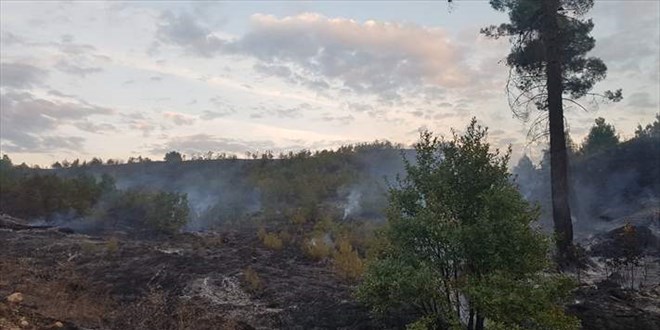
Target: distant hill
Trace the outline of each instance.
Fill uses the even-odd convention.
[[[412,151],[398,148],[389,144],[367,144],[338,150],[313,153],[306,151],[290,155],[283,159],[239,159],[197,160],[170,162],[158,161],[113,165],[80,166],[53,170],[57,175],[68,177],[83,175],[101,176],[105,174],[115,178],[118,189],[137,188],[182,192],[187,194],[193,213],[191,229],[202,229],[219,222],[236,221],[242,217],[264,212],[271,217],[291,216],[295,212],[304,212],[306,217],[318,217],[320,211],[332,213],[341,218],[353,217],[383,219],[388,181],[394,182],[397,174],[403,173],[404,163],[402,157],[412,158]]]

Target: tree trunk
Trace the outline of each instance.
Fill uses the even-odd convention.
[[[484,323],[485,319],[484,316],[483,316],[477,312],[475,330],[484,330]]]
[[[470,307],[469,314],[467,329],[470,330],[474,330],[474,310],[471,308]]]
[[[546,62],[547,94],[549,117],[551,172],[552,210],[559,260],[563,263],[570,261],[570,249],[573,238],[573,231],[569,205],[568,166],[562,99],[563,92],[561,51],[561,38],[557,19],[559,4],[559,0],[543,0],[543,22],[542,37],[545,47]]]

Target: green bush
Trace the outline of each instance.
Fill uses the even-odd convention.
[[[117,192],[113,198],[109,201],[103,216],[102,222],[115,228],[118,226],[134,228],[139,228],[171,234],[176,232],[182,228],[187,222],[189,214],[189,208],[186,195],[177,193],[165,192],[155,192],[138,190],[134,190],[121,191]]]
[[[414,316],[419,321],[410,327],[430,326],[441,328],[466,328],[468,324],[487,324],[509,329],[525,328],[534,329],[577,329],[579,322],[563,313],[562,306],[571,288],[571,282],[560,275],[550,275],[549,240],[530,226],[539,213],[526,202],[511,181],[507,165],[510,155],[492,151],[486,140],[487,129],[480,127],[474,118],[463,135],[455,134],[450,141],[441,140],[424,131],[416,147],[416,163],[406,163],[407,176],[391,189],[387,226],[380,232],[358,292],[358,298],[378,313],[393,313],[404,310],[406,316]]]

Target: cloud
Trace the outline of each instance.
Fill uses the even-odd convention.
[[[353,111],[360,112],[366,112],[371,111],[373,110],[373,106],[368,104],[358,103],[351,103],[349,102],[345,104],[347,108]]]
[[[12,126],[20,127],[22,129],[38,131],[42,129],[51,129],[62,123],[73,120],[81,120],[94,115],[109,115],[113,113],[111,109],[90,104],[82,100],[66,101],[48,100],[36,97],[30,93],[26,92],[22,93],[8,92],[1,95],[2,101],[2,109],[3,123]]]
[[[252,15],[250,30],[242,37],[226,40],[199,24],[187,13],[174,14],[167,12],[162,15],[158,28],[158,39],[162,42],[176,45],[195,55],[209,57],[220,54],[235,54],[248,56],[258,60],[254,67],[258,73],[279,77],[315,90],[325,90],[335,83],[355,93],[379,95],[383,100],[396,101],[402,93],[424,93],[423,87],[429,85],[440,86],[448,88],[465,86],[468,82],[461,59],[460,49],[450,42],[448,35],[442,29],[422,27],[410,24],[369,21],[363,23],[343,18],[328,18],[318,14],[309,13],[283,18],[259,14]]]
[[[637,1],[621,6],[615,2],[596,2],[592,13],[597,27],[601,23],[615,25],[615,30],[611,34],[598,38],[594,50],[595,55],[602,58],[607,64],[615,69],[630,71],[637,76],[648,69],[648,63],[656,63],[655,70],[660,57],[660,45],[658,41],[660,34],[658,27],[658,20],[660,16],[660,4],[656,1]]]
[[[103,69],[99,67],[88,67],[76,64],[66,60],[61,60],[54,66],[59,70],[66,73],[79,76],[84,77],[89,74],[97,73],[103,71]]]
[[[65,151],[80,152],[84,147],[84,138],[73,136],[36,136],[29,134],[19,134],[11,140],[3,140],[1,144],[3,151],[14,153],[32,152],[33,153],[44,153],[58,151]]]
[[[658,108],[658,103],[652,101],[649,93],[645,92],[636,92],[627,97],[628,101],[628,106],[639,108]]]
[[[228,116],[234,113],[234,111],[233,110],[221,111],[215,111],[205,110],[200,117],[201,119],[206,120],[211,120]]]
[[[167,141],[161,144],[157,144],[150,147],[152,152],[157,154],[175,150],[188,154],[205,153],[203,152],[213,151],[235,153],[242,153],[247,151],[264,150],[269,150],[276,147],[271,141],[252,141],[228,138],[221,138],[207,134],[195,134],[197,135],[179,136],[171,138]]]
[[[83,55],[96,51],[96,49],[93,45],[83,44],[73,42],[74,38],[71,34],[66,34],[61,36],[61,40],[58,44],[58,42],[51,43],[51,45],[59,49],[63,53],[70,56],[74,56]]]
[[[342,116],[337,116],[327,113],[325,113],[321,118],[321,120],[329,122],[337,122],[341,124],[346,125],[353,121],[355,118],[351,115],[350,114]]]
[[[76,95],[70,94],[66,94],[61,92],[57,90],[50,90],[49,89],[48,94],[51,95],[64,98],[71,98],[75,99],[77,98]]]
[[[82,137],[56,135],[58,128],[64,125],[72,125],[83,130],[89,130],[93,128],[100,128],[109,129],[109,126],[91,124],[88,120],[91,116],[100,115],[109,115],[114,112],[110,109],[90,104],[82,100],[74,99],[62,101],[39,98],[28,92],[7,92],[0,95],[0,124],[1,128],[0,133],[3,148],[12,152],[48,152],[60,150],[80,151],[84,141]]]
[[[271,111],[271,113],[276,115],[277,117],[282,118],[300,118],[303,116],[300,108],[279,108]]]
[[[157,125],[153,119],[145,115],[145,112],[139,111],[133,111],[135,112],[121,113],[119,114],[121,123],[128,125],[129,129],[141,131],[143,136],[146,137],[150,136],[153,131],[157,129]]]
[[[195,118],[192,116],[186,114],[174,112],[164,112],[164,117],[172,122],[176,125],[179,126],[187,125],[191,125],[195,122]]]
[[[85,120],[74,123],[74,126],[81,130],[93,133],[100,133],[113,132],[118,129],[113,125],[108,123],[101,123],[97,124],[88,120]]]
[[[268,116],[277,117],[283,119],[293,119],[300,118],[304,117],[304,113],[307,112],[318,110],[319,108],[308,103],[301,103],[297,106],[286,107],[278,106],[268,106],[261,104],[257,106],[253,106],[252,109],[256,111],[250,114],[250,118],[262,118]]]
[[[309,13],[280,19],[273,16],[257,14],[252,16],[252,28],[245,36],[229,43],[223,47],[227,51],[251,55],[267,64],[287,64],[301,72],[303,76],[313,76],[337,80],[352,91],[380,94],[397,93],[403,88],[431,84],[450,86],[462,85],[465,81],[462,77],[461,70],[451,63],[456,63],[458,50],[451,44],[447,35],[443,30],[396,23],[369,21],[363,23],[341,18],[329,18],[316,14]]]
[[[16,45],[20,45],[25,44],[25,40],[21,37],[14,34],[8,31],[2,31],[2,33],[0,36],[0,45],[7,46]]]
[[[20,89],[29,89],[35,86],[42,85],[48,74],[47,71],[32,65],[20,63],[8,63],[4,62],[0,64],[0,86],[2,86]]]
[[[190,14],[186,12],[181,12],[176,14],[166,10],[161,16],[157,26],[157,38],[160,42],[178,45],[194,55],[209,57],[218,52],[224,44],[224,41],[212,34],[208,28],[201,26],[195,18]]]

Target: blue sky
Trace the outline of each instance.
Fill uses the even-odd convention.
[[[211,151],[243,154],[250,151],[333,148],[342,144],[386,139],[407,144],[416,140],[420,127],[447,135],[452,127],[462,129],[473,115],[490,128],[492,143],[500,148],[512,143],[514,158],[525,152],[537,157],[542,145],[531,144],[525,135],[530,126],[512,117],[504,90],[508,69],[500,62],[509,52],[508,40],[489,40],[479,36],[479,27],[506,22],[506,15],[492,10],[486,1],[458,1],[450,7],[443,1],[415,2],[392,1],[186,2],[54,2],[0,2],[1,103],[0,148],[16,162],[45,165],[60,159],[123,158],[140,155],[160,159],[166,151],[175,149],[187,154]],[[584,99],[591,112],[568,108],[567,117],[574,141],[581,141],[596,117],[601,116],[615,125],[623,138],[631,137],[637,123],[649,123],[659,111],[660,5],[655,1],[597,1],[589,16],[594,19],[597,45],[592,53],[602,58],[609,67],[608,78],[596,87],[595,92],[623,87],[624,99],[621,103],[593,105]]]

